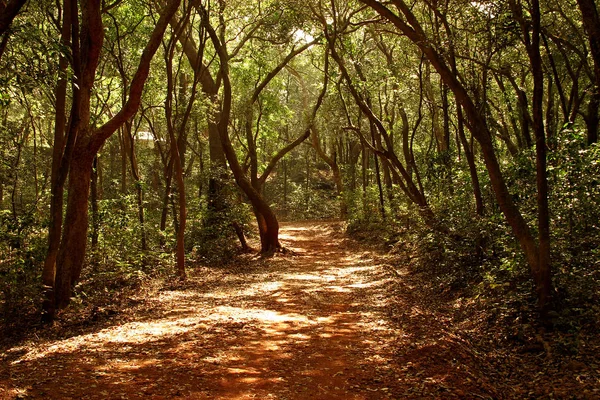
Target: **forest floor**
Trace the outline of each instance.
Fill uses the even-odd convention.
[[[486,343],[488,336],[477,337],[475,315],[455,323],[457,305],[437,299],[425,290],[426,282],[403,266],[394,266],[384,253],[362,247],[344,236],[341,223],[283,223],[280,240],[288,252],[264,259],[249,255],[234,264],[220,267],[191,267],[186,283],[166,282],[142,292],[118,309],[96,309],[100,322],[76,329],[57,329],[14,345],[0,354],[0,398],[5,399],[307,399],[337,399],[570,398],[600,398],[599,365],[575,360],[547,363],[548,349],[512,355]]]

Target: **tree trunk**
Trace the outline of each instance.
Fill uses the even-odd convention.
[[[339,214],[341,220],[347,219],[348,213],[348,209],[343,182],[342,175],[337,162],[334,156],[334,160],[332,169],[334,182],[336,186],[336,191],[339,199],[338,200],[340,205],[340,209]]]
[[[173,166],[177,185],[179,221],[176,227],[176,259],[177,263],[176,272],[177,276],[181,279],[185,279],[186,275],[185,270],[185,248],[184,239],[186,223],[186,216],[187,212],[186,205],[186,198],[183,166],[182,163],[180,148],[180,143],[175,136],[172,118],[172,104],[171,97],[169,97],[165,105],[167,124],[170,140],[171,158],[173,161]],[[170,96],[173,89],[172,78],[171,64],[173,57],[172,51],[167,61],[168,77],[168,91]]]
[[[370,124],[376,127],[378,132],[385,141],[387,149],[378,149],[372,146],[365,138],[361,132],[360,127],[353,129],[357,132],[363,146],[363,152],[369,149],[381,157],[386,157],[394,167],[392,171],[403,191],[412,202],[419,207],[419,211],[426,224],[433,227],[437,225],[435,216],[429,206],[420,182],[418,171],[415,171],[419,185],[418,188],[414,181],[396,155],[392,139],[385,128],[383,124],[375,115],[369,105],[369,98],[365,100],[358,91],[351,78],[345,66],[344,60],[340,56],[335,47],[335,38],[328,35],[326,30],[326,36],[332,56],[338,64],[342,75],[356,103],[359,107],[361,112],[367,116]],[[363,169],[366,163],[363,155]]]
[[[468,142],[464,130],[464,120],[461,106],[459,104],[457,109],[458,127],[458,134],[466,156],[470,174],[475,202],[476,208],[476,214],[479,216],[483,216],[485,212],[477,170],[474,155]]]
[[[209,161],[210,159],[208,189],[207,196],[208,208],[211,212],[205,224],[211,224],[213,218],[217,216],[211,213],[223,212],[227,204],[222,194],[225,180],[227,180],[226,163],[227,162],[220,139],[218,123],[220,117],[218,112],[208,122]],[[181,34],[178,38],[187,59],[192,69],[199,75],[199,79],[202,91],[213,104],[217,104],[221,81],[213,77],[207,66],[203,64],[203,53],[194,42],[191,35]],[[174,18],[171,22],[172,27],[180,26],[182,21]],[[204,47],[204,42],[200,47]]]
[[[141,251],[148,251],[147,240],[147,236],[145,224],[145,215],[143,201],[143,186],[140,175],[135,150],[135,146],[132,131],[132,124],[130,120],[125,123],[125,133],[128,138],[128,157],[130,161],[130,167],[136,190],[136,199],[138,211],[138,220],[140,224],[141,238]]]
[[[163,233],[160,237],[160,245],[162,248],[165,244],[165,234],[167,222],[168,215],[169,203],[172,193],[172,186],[173,164],[173,160],[170,156],[168,164],[165,169],[165,192],[163,198],[160,223],[159,230]]]
[[[529,48],[529,54],[534,81],[533,102],[533,108],[534,128],[536,140],[536,178],[537,190],[538,224],[539,257],[537,269],[534,273],[538,295],[539,306],[544,316],[550,300],[552,288],[550,262],[550,223],[549,215],[546,146],[546,142],[543,118],[543,96],[544,92],[543,69],[540,51],[540,45],[541,19],[539,5],[539,0],[532,0],[531,12],[533,23],[533,29],[531,41]]]
[[[50,220],[48,236],[48,248],[42,274],[43,293],[42,312],[42,321],[48,323],[53,321],[55,314],[55,294],[54,290],[56,270],[56,261],[60,244],[60,239],[62,230],[64,185],[69,167],[68,155],[62,156],[65,148],[66,110],[66,99],[68,82],[66,78],[66,71],[68,67],[68,61],[65,56],[60,56],[59,63],[60,77],[57,83],[55,94],[56,100],[55,107],[54,138],[52,158],[50,210]],[[61,44],[66,47],[70,46],[72,10],[70,0],[64,0],[63,5],[61,36]]]
[[[65,218],[68,223],[64,226],[61,244],[56,263],[55,298],[56,308],[63,308],[69,303],[73,287],[80,275],[85,255],[87,239],[88,219],[88,209],[89,189],[94,155],[85,154],[79,155],[73,159],[69,173],[69,188]]]
[[[310,171],[311,173],[310,164],[310,153],[308,149],[306,149],[305,156],[305,174],[306,178],[305,183],[305,205],[307,211],[309,209],[310,199]]]
[[[4,34],[9,28],[13,20],[17,15],[22,7],[26,2],[28,0],[8,0],[8,2],[2,1],[0,4],[0,35]]]
[[[288,198],[287,200],[288,194],[287,195],[288,189],[288,164],[287,159],[283,159],[283,177],[284,181],[283,188],[283,195],[284,213],[284,217],[287,218],[288,216]]]
[[[368,180],[367,182],[368,177],[367,173],[368,169],[368,163],[369,159],[367,147],[363,145],[362,150],[361,168],[362,194],[362,201],[363,217],[369,214],[367,207],[367,192]]]
[[[333,157],[328,156],[321,146],[317,127],[313,125],[312,132],[312,144],[318,156],[329,165],[332,171],[334,181],[336,188],[336,192],[339,199],[340,209],[339,215],[341,220],[345,220],[347,217],[347,205],[344,196],[344,187],[340,169],[335,156],[335,152]],[[284,171],[285,175],[287,175],[287,167]]]
[[[590,145],[598,141],[598,129],[600,125],[599,111],[600,107],[600,87],[596,87],[594,93],[592,93],[588,102],[587,114],[584,118],[588,134],[587,139],[587,144]]]
[[[383,190],[381,179],[379,160],[376,154],[373,154],[374,158],[376,179],[378,189],[379,199],[379,204],[380,212],[382,220],[386,220],[385,210]],[[371,122],[370,127],[372,146],[376,148],[377,146],[375,138],[376,127]]]
[[[180,159],[178,149],[174,150],[177,154],[175,164],[175,169],[178,188],[179,200],[178,204],[179,212],[179,226],[177,230],[177,249],[176,253],[177,265],[177,274],[180,279],[185,279],[186,275],[185,268],[185,249],[184,238],[185,232],[187,211],[186,202],[185,186],[183,174],[183,170]]]
[[[385,6],[374,0],[360,0],[365,4],[372,8],[391,22],[412,41],[416,44],[433,65],[446,85],[452,90],[458,103],[462,106],[469,122],[469,127],[473,135],[479,142],[492,187],[499,205],[516,238],[519,242],[529,264],[534,281],[537,287],[538,302],[542,311],[549,300],[547,296],[549,289],[547,285],[549,275],[540,272],[548,269],[544,259],[540,260],[540,254],[547,253],[543,248],[541,252],[529,227],[512,198],[505,181],[497,158],[491,138],[491,134],[484,117],[477,108],[468,92],[448,66],[442,56],[430,45],[426,35],[415,16],[407,5],[401,0],[394,1],[400,11],[410,21],[411,26]],[[540,189],[538,186],[538,197],[543,195]],[[538,163],[538,170],[541,170],[542,164]],[[541,161],[542,157],[538,154],[537,158]],[[538,198],[538,207],[542,199]],[[542,147],[540,142],[540,152]]]
[[[530,118],[528,111],[528,103],[526,95],[524,91],[517,87],[514,87],[518,94],[518,99],[519,119],[521,127],[521,135],[523,139],[522,141],[528,149],[532,147],[532,141],[531,137],[529,124]]]
[[[71,130],[77,132],[76,145],[74,135],[69,135],[64,153],[69,154],[70,140],[73,144],[72,160],[69,171],[69,189],[65,219],[66,223],[63,231],[56,264],[55,295],[55,303],[58,308],[64,308],[69,302],[73,286],[79,278],[84,262],[87,238],[89,188],[94,157],[106,140],[128,120],[138,110],[142,93],[149,71],[151,61],[160,43],[168,22],[179,7],[180,0],[171,0],[162,11],[143,52],[130,87],[128,100],[118,113],[103,125],[95,129],[90,126],[91,97],[104,38],[101,4],[96,0],[89,0],[82,3],[81,52],[79,52],[78,33],[79,35],[78,14],[73,8],[73,62],[80,98],[73,96]],[[71,2],[76,5],[76,1]]]
[[[238,223],[234,221],[232,225],[240,242],[241,247],[243,252],[247,252],[251,250],[251,249],[247,243],[245,236],[244,231],[241,225]]]
[[[223,87],[223,98],[219,115],[218,125],[219,137],[226,157],[237,184],[244,191],[252,205],[256,215],[261,231],[261,253],[270,253],[276,251],[281,248],[278,238],[279,226],[277,219],[271,208],[261,195],[252,185],[246,176],[244,171],[240,164],[230,139],[228,131],[228,127],[230,120],[232,101],[232,94],[231,83],[229,78],[228,59],[226,50],[220,40],[210,23],[206,10],[202,9],[202,21],[217,52],[220,62],[220,69],[222,77]]]
[[[127,143],[128,139],[127,135],[124,131],[124,127],[119,130],[120,155],[121,165],[121,188],[120,190],[122,195],[125,196],[127,193],[127,166],[128,152],[127,147],[128,149]]]

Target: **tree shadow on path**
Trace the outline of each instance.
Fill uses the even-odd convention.
[[[293,252],[266,260],[255,260],[240,270],[222,271],[219,281],[207,282],[200,269],[193,273],[185,287],[159,291],[152,308],[125,323],[82,335],[11,349],[12,356],[3,358],[8,376],[0,376],[0,398],[97,399],[163,399],[180,398],[203,399],[372,399],[419,398],[460,398],[471,393],[483,398],[496,397],[492,390],[477,382],[451,353],[454,344],[431,322],[424,319],[418,304],[405,304],[404,326],[390,326],[389,299],[403,289],[396,276],[376,261],[376,254],[362,250],[339,234],[340,223],[293,223],[282,226],[281,242]],[[453,385],[457,378],[475,380],[458,390],[446,383],[451,373]],[[434,365],[438,354],[454,360],[447,365]]]

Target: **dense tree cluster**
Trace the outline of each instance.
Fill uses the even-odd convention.
[[[600,20],[595,0],[506,0],[344,1],[104,0],[22,1],[0,1],[0,220],[0,298],[6,322],[23,310],[43,310],[44,319],[51,322],[57,310],[68,305],[83,272],[148,273],[175,258],[174,274],[184,280],[186,258],[224,258],[239,246],[247,250],[246,236],[257,226],[262,254],[282,251],[278,238],[279,218],[343,218],[354,228],[377,222],[393,244],[402,230],[416,232],[420,238],[433,237],[438,250],[457,270],[477,268],[481,279],[492,271],[529,271],[540,311],[544,317],[562,292],[599,273],[600,155],[598,144],[600,96]]]

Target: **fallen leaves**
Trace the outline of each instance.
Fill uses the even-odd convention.
[[[559,337],[564,346],[578,350],[565,359],[556,348],[556,336],[539,333],[532,326],[514,334],[522,339],[520,349],[531,343],[531,350],[520,353],[506,344],[505,333],[486,329],[487,313],[469,299],[453,299],[450,304],[432,295],[422,277],[399,265],[390,268],[393,259],[373,251],[362,249],[326,228],[306,223],[283,225],[284,245],[299,250],[294,254],[279,255],[268,260],[242,257],[233,268],[197,266],[186,282],[167,282],[151,291],[139,292],[127,307],[99,306],[95,309],[99,320],[77,331],[72,324],[68,332],[55,329],[54,334],[6,350],[0,359],[9,369],[0,373],[0,398],[57,399],[169,399],[173,398],[226,399],[239,398],[278,399],[333,398],[348,399],[453,398],[600,397],[599,362],[590,356],[597,348],[598,338],[566,335]]]

